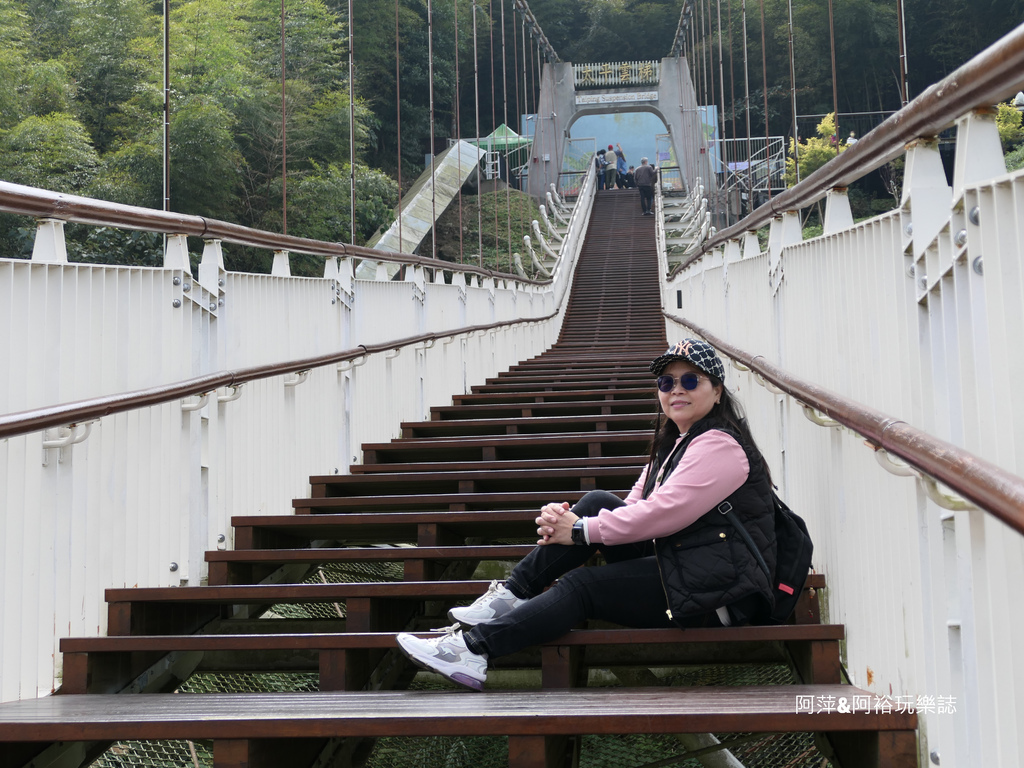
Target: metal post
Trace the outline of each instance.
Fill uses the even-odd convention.
[[[436,190],[434,162],[434,95],[433,72],[433,54],[432,50],[433,28],[432,1],[427,0],[428,30],[428,74],[429,134],[430,144],[429,148],[430,166],[432,219],[431,232],[432,257],[437,258],[437,248],[436,225],[437,221],[436,206]]]
[[[163,7],[163,88],[164,92],[163,115],[163,169],[162,173],[163,191],[163,210],[170,211],[169,144],[169,28],[170,0],[164,0]]]
[[[285,45],[286,41],[285,32],[285,0],[281,0],[281,69],[282,105],[281,109],[282,121],[282,233],[287,235],[287,144],[286,101],[286,64]]]
[[[353,0],[349,0],[348,4],[349,74],[349,89],[350,147],[350,241],[354,244],[356,239],[355,228],[355,201],[356,197],[355,186],[355,113],[354,104],[355,100],[354,77],[354,55]]]
[[[474,61],[474,91],[475,99],[476,143],[479,150],[480,144],[479,88],[479,73],[477,39],[477,0],[473,0],[473,39]],[[482,236],[482,185],[483,179],[480,167],[478,162],[477,171],[477,178],[478,182],[477,195],[478,223],[478,264],[482,267],[483,261]]]
[[[797,184],[800,180],[799,157],[799,142],[797,118],[796,93],[795,86],[795,60],[793,34],[793,21],[792,0],[788,0],[789,20],[789,56],[791,87],[791,95],[793,122],[794,150],[794,158]]]

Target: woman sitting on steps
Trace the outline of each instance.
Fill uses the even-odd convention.
[[[537,518],[539,545],[515,567],[503,585],[496,583],[470,606],[453,608],[448,615],[456,624],[439,637],[426,639],[403,633],[396,638],[401,651],[418,665],[475,690],[483,690],[488,659],[557,638],[590,618],[637,628],[717,626],[757,622],[772,612],[772,587],[750,549],[723,514],[733,509],[774,574],[776,555],[770,473],[735,399],[724,385],[725,368],[715,350],[704,341],[685,338],[649,365],[656,378],[660,410],[653,438],[650,460],[625,501],[606,491],[590,491],[574,506],[556,502],[545,505]],[[606,565],[579,569],[597,551],[603,554]]]

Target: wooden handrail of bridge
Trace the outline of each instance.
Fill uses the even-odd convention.
[[[789,374],[760,355],[753,355],[727,343],[702,327],[664,311],[665,316],[695,332],[727,356],[755,372],[783,392],[864,437],[874,446],[897,456],[910,465],[940,482],[1024,535],[1024,479],[1005,470],[961,448],[922,431],[900,420]]]
[[[378,344],[362,345],[348,350],[273,364],[242,368],[232,371],[222,371],[164,385],[35,409],[0,416],[0,439],[43,430],[49,428],[90,421],[106,416],[139,408],[152,406],[210,392],[221,387],[236,387],[251,381],[313,369],[405,347],[476,332],[525,323],[533,323],[551,320],[557,313],[547,315],[458,328],[438,333],[423,334]]]
[[[1024,25],[1021,25],[920,95],[840,154],[796,185],[773,198],[740,221],[709,238],[698,251],[675,267],[670,276],[676,274],[708,253],[749,232],[758,230],[783,213],[801,209],[819,200],[831,189],[848,187],[852,182],[902,154],[907,144],[920,138],[936,136],[972,109],[989,107],[1024,87]]]

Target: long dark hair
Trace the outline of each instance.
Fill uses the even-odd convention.
[[[770,484],[772,484],[770,469],[751,432],[741,405],[720,379],[705,373],[714,387],[721,387],[721,397],[708,414],[695,424],[690,431],[696,434],[714,428],[724,429],[738,436],[741,445],[752,449],[761,460],[763,470]],[[678,426],[664,414],[656,394],[657,410],[655,430],[650,449],[650,466],[659,466],[665,460],[680,435]]]

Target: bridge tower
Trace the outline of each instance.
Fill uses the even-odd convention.
[[[699,176],[707,192],[716,189],[716,180],[701,114],[686,58],[669,57],[656,61],[589,64],[574,64],[566,62],[547,62],[543,69],[533,145],[529,165],[527,192],[541,198],[551,183],[558,184],[559,174],[564,170],[580,170],[566,166],[569,161],[566,150],[571,127],[578,118],[588,115],[644,111],[655,114],[667,127],[667,158],[661,157],[660,165],[678,165],[683,193],[689,191]]]

